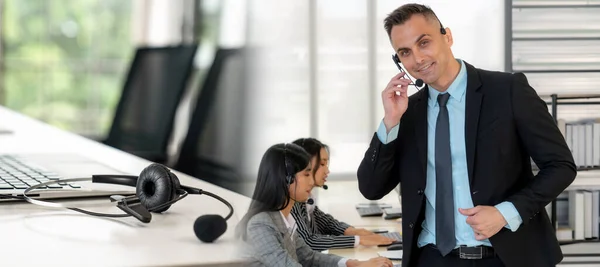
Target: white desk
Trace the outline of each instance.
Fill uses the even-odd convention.
[[[361,217],[356,210],[356,204],[363,203],[369,203],[370,201],[363,197],[359,191],[357,180],[353,181],[336,181],[328,182],[328,190],[317,189],[317,204],[321,210],[332,215],[339,220],[347,223],[356,227],[395,227],[399,225],[397,220],[385,220],[380,217]],[[383,203],[392,205],[395,209],[401,207],[399,200],[398,195],[395,191],[392,191],[376,203]]]
[[[318,189],[318,200],[317,205],[325,212],[330,214],[335,218],[356,227],[370,229],[383,229],[392,232],[401,232],[401,219],[397,220],[386,220],[381,217],[360,217],[355,208],[356,204],[361,203],[369,203],[370,201],[363,197],[359,191],[357,181],[333,181],[328,183],[328,190]],[[372,246],[374,247],[359,246],[358,248],[342,249],[333,249],[328,251],[328,253],[338,255],[352,259],[365,260],[378,256],[378,251],[385,251],[386,247],[382,247]],[[392,205],[392,207],[397,208],[401,207],[399,200],[398,195],[395,191],[392,191],[376,203],[383,203]],[[395,264],[401,261],[394,261]]]
[[[234,238],[235,227],[247,209],[250,202],[249,198],[202,181],[181,173],[175,172],[183,184],[203,189],[219,195],[234,205],[235,214],[228,222],[228,231],[213,244],[201,243],[193,233],[193,221],[199,216],[205,214],[218,214],[225,216],[228,211],[224,205],[210,197],[193,195],[186,198],[172,206],[165,214],[154,214],[150,224],[144,224],[133,218],[104,219],[80,214],[65,210],[55,210],[24,203],[0,203],[0,256],[0,266],[239,266],[236,251],[238,243]],[[123,172],[138,175],[150,162],[73,134],[62,131],[1,107],[0,108],[0,123],[3,128],[9,128],[14,133],[0,135],[0,153],[78,153]],[[87,202],[109,202],[105,200],[87,200]],[[110,212],[121,212],[118,208],[111,207]]]
[[[328,183],[329,191],[319,190],[318,204],[321,209],[331,214],[336,218],[353,225],[369,229],[380,228],[401,232],[401,220],[397,222],[393,220],[385,220],[379,217],[369,217],[361,218],[354,208],[357,203],[369,202],[359,193],[357,181],[333,181]],[[328,253],[350,258],[362,260],[366,260],[378,256],[378,252],[387,250],[385,247],[366,247],[362,246],[354,249],[333,249],[328,251]],[[582,267],[600,266],[600,263],[594,263],[600,261],[600,256],[596,257],[573,257],[565,256],[563,262],[557,266]],[[565,245],[562,248],[564,254],[586,253],[600,253],[600,243],[581,243],[579,244]],[[387,203],[396,207],[400,207],[398,196],[394,190],[392,192],[377,202]],[[581,263],[572,264],[574,262],[585,262],[587,261],[594,261],[596,262],[587,264]],[[598,179],[590,179],[595,181]]]

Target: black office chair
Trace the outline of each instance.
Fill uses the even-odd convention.
[[[211,183],[239,193],[243,191],[245,186],[237,168],[241,163],[242,132],[240,131],[242,122],[244,83],[243,54],[241,49],[218,49],[215,55],[214,60],[207,74],[196,99],[196,103],[191,117],[188,130],[180,150],[179,156],[173,168],[177,170]]]
[[[114,117],[110,131],[104,143],[108,145],[152,161],[162,163],[167,161],[167,149],[174,122],[176,111],[186,87],[190,75],[193,68],[193,62],[198,46],[196,44],[154,48],[150,47],[138,48],[130,68]]]

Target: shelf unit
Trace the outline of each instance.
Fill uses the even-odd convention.
[[[550,105],[552,117],[554,118],[555,123],[558,123],[558,105],[600,105],[600,101],[580,101],[583,99],[600,99],[600,94],[582,95],[569,95],[559,96],[556,94],[551,94],[551,101],[546,103]],[[551,202],[551,218],[552,224],[554,229],[557,229],[557,215],[556,199]],[[564,243],[572,244],[582,242],[600,242],[600,239],[593,240],[573,240]],[[600,167],[593,167],[591,168],[587,167],[585,168],[578,168],[578,172],[588,171],[595,170],[600,170]]]
[[[565,120],[575,120],[578,111],[574,106],[591,105],[600,111],[600,90],[597,86],[600,79],[600,15],[600,0],[574,1],[507,0],[505,8],[505,49],[506,55],[505,66],[506,72],[522,72],[527,76],[530,83],[542,98],[546,99],[555,122],[559,120],[558,106],[573,106],[568,114],[559,117],[573,116]],[[556,199],[551,204],[551,218],[553,226],[557,230]],[[564,243],[600,242],[599,238],[594,240],[575,240]],[[582,110],[581,119],[596,111]],[[600,169],[600,168],[579,168],[578,173]]]

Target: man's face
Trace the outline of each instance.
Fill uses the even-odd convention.
[[[445,72],[451,58],[453,58],[450,48],[452,44],[451,32],[448,29],[445,35],[440,34],[440,24],[434,19],[427,19],[424,15],[416,14],[404,23],[400,25],[393,26],[390,36],[392,45],[405,68],[411,76],[422,79],[425,83],[435,85],[438,80]]]

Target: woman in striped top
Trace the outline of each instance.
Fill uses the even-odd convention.
[[[313,201],[303,202],[296,202],[291,212],[297,223],[297,230],[299,234],[304,240],[306,244],[314,250],[321,251],[333,248],[351,248],[360,245],[369,246],[391,244],[394,240],[364,229],[358,229],[337,220],[330,215],[323,212],[315,205],[315,197],[311,194],[310,198]],[[315,187],[324,187],[328,173],[329,158],[328,147],[317,139],[311,138],[302,138],[293,142],[302,147],[311,157],[312,172],[314,179],[314,183]]]

